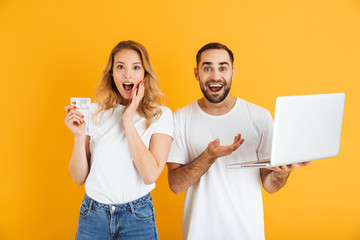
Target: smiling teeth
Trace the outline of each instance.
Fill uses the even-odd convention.
[[[209,85],[209,87],[222,87],[222,85]]]
[[[134,85],[131,83],[124,83],[124,85]]]

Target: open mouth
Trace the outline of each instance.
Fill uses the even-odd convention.
[[[123,87],[126,92],[131,92],[132,88],[133,90],[134,84],[129,82],[125,82],[124,84],[123,82]]]
[[[215,93],[220,91],[224,86],[223,84],[218,84],[218,83],[216,84],[209,84],[208,87],[211,92]]]

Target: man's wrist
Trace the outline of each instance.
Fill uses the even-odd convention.
[[[211,164],[215,162],[217,158],[218,157],[214,156],[210,153],[208,148],[207,147],[203,153],[204,157],[204,158],[208,160]]]
[[[291,171],[283,171],[279,172],[273,171],[273,176],[276,178],[287,178],[290,174]]]

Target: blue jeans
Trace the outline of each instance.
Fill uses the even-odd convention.
[[[142,197],[129,203],[113,205],[114,204],[103,204],[91,199],[86,193],[81,205],[76,240],[113,240],[118,239],[135,240],[158,240],[158,235],[155,223],[155,215],[152,200],[149,193]]]

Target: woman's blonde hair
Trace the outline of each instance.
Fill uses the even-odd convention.
[[[137,109],[137,113],[142,117],[146,118],[146,128],[148,128],[153,120],[159,118],[162,112],[159,105],[162,105],[165,99],[165,95],[161,91],[159,87],[159,83],[154,72],[147,50],[139,43],[130,40],[128,41],[121,41],[113,48],[111,52],[105,68],[102,74],[101,79],[95,94],[95,101],[100,105],[100,109],[95,113],[93,120],[98,124],[106,110],[112,109],[112,114],[116,107],[125,100],[119,92],[115,84],[112,73],[114,61],[114,56],[120,51],[124,49],[131,49],[136,51],[140,56],[145,73],[144,72],[145,89],[144,96]],[[100,119],[96,117],[101,112]]]

